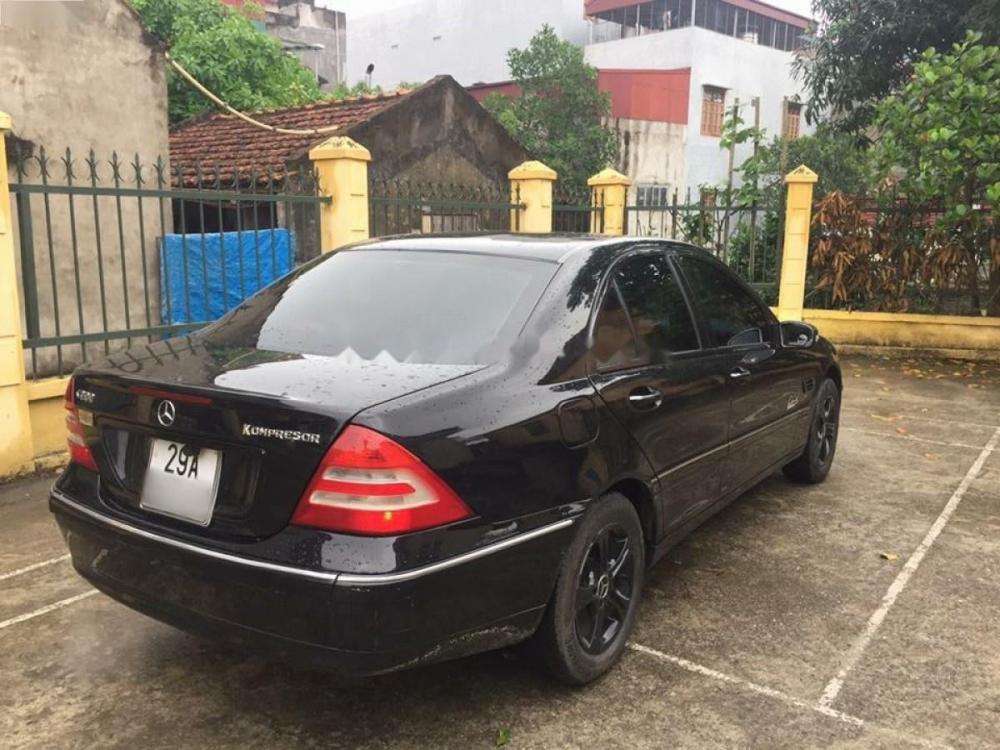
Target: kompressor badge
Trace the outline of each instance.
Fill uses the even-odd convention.
[[[272,438],[319,444],[321,438],[320,434],[295,430],[282,429],[260,426],[246,423],[242,425],[242,435],[246,436]]]

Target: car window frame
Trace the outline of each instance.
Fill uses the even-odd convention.
[[[778,325],[777,318],[768,306],[762,302],[754,289],[741,277],[724,264],[704,251],[681,245],[673,245],[667,255],[685,290],[686,296],[690,300],[689,305],[695,308],[696,323],[704,351],[749,351],[759,348],[776,348],[775,339],[775,330]],[[713,266],[726,275],[740,288],[749,294],[751,299],[764,316],[767,323],[760,342],[749,342],[744,344],[724,345],[705,347],[705,342],[712,342],[712,337],[701,304],[695,300],[695,295],[680,260],[684,257]]]
[[[628,372],[664,365],[675,359],[681,360],[702,354],[705,350],[705,339],[688,290],[670,256],[670,246],[663,244],[644,243],[631,247],[616,258],[605,270],[599,285],[588,323],[586,341],[587,345],[588,373],[603,375]],[[663,362],[652,361],[605,369],[599,367],[593,354],[594,336],[597,318],[604,305],[606,295],[611,288],[619,296],[619,303],[625,312],[633,340],[637,348],[638,340],[633,321],[624,297],[614,280],[614,273],[619,264],[639,255],[658,255],[663,258],[671,272],[683,299],[691,321],[698,344],[698,348],[674,352],[666,351],[662,352],[665,358]]]

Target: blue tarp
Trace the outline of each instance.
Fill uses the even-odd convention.
[[[276,228],[256,231],[228,232],[209,234],[171,234],[164,236],[160,244],[161,314],[163,325],[215,320],[257,291],[293,269],[295,248],[294,236],[288,229]]]

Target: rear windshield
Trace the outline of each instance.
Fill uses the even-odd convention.
[[[499,360],[507,352],[557,266],[546,262],[465,253],[380,250],[346,250],[311,264],[266,288],[205,331],[206,340],[214,344],[293,353],[433,364],[488,364]]]

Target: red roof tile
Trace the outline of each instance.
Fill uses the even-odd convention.
[[[175,186],[178,182],[178,172],[182,175],[185,187],[196,183],[197,165],[201,163],[206,182],[214,181],[216,167],[222,182],[231,182],[237,169],[241,179],[246,179],[251,172],[262,176],[269,170],[275,180],[283,179],[286,164],[304,154],[313,145],[336,133],[293,135],[264,130],[230,114],[220,113],[184,122],[170,132],[169,144]],[[391,93],[324,102],[252,113],[255,120],[277,127],[304,130],[337,127],[337,133],[367,119],[408,95],[410,91],[402,90]]]

